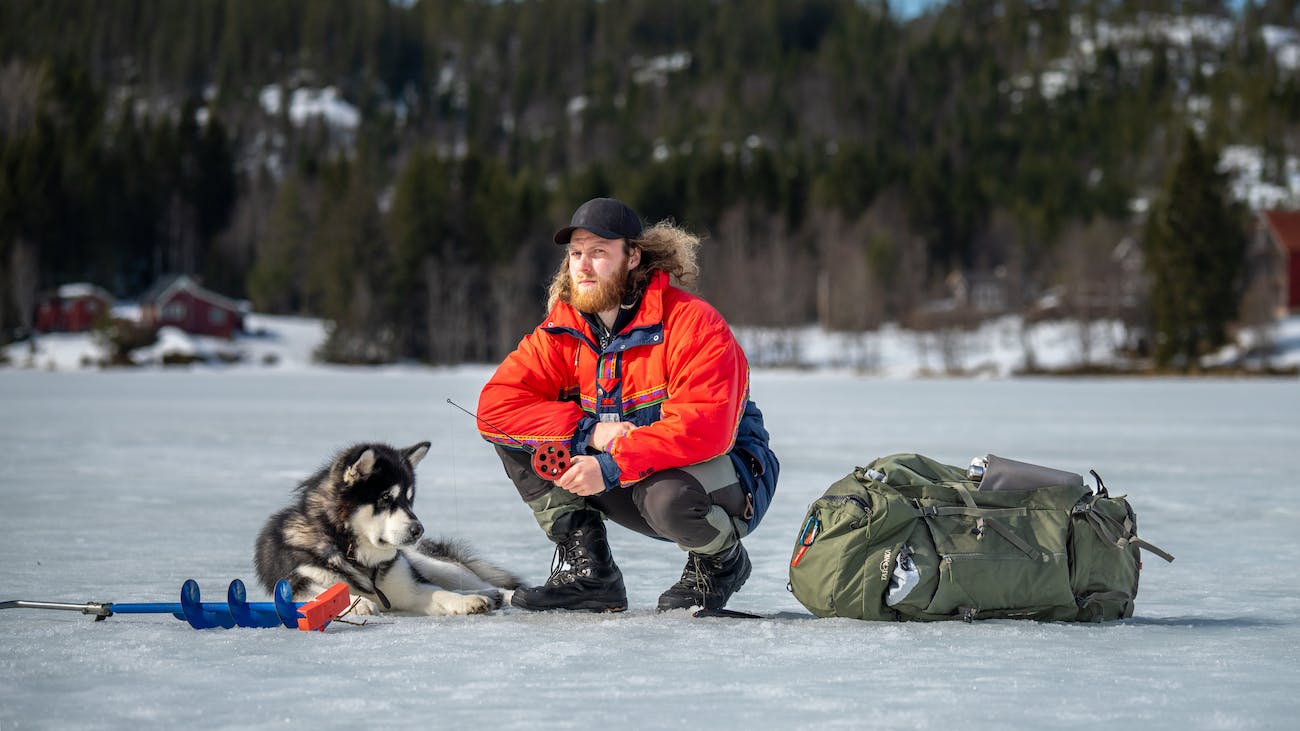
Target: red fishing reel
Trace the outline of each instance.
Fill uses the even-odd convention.
[[[536,474],[546,481],[553,481],[559,478],[571,465],[571,454],[568,448],[561,442],[549,442],[540,444],[532,450],[532,466]]]

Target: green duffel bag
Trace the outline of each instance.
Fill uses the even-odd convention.
[[[1111,497],[1095,471],[1097,491],[1090,489],[1079,475],[989,455],[973,461],[970,470],[944,464],[916,453],[881,457],[836,482],[810,506],[792,554],[788,586],[800,602],[817,616],[880,620],[938,621],[955,619],[1020,618],[1053,621],[1102,621],[1132,616],[1141,566],[1139,549],[1150,550],[1170,562],[1173,557],[1137,537],[1135,514],[1124,496]]]

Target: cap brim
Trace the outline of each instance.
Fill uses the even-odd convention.
[[[602,238],[610,240],[615,240],[627,238],[623,235],[603,228],[588,226],[569,226],[557,231],[554,236],[554,242],[559,245],[567,245],[570,241],[572,233],[577,230],[587,230]]]

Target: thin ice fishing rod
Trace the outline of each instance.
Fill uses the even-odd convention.
[[[512,436],[503,430],[480,417],[475,413],[466,409],[453,401],[453,400],[447,397],[446,402],[463,412],[482,422],[498,433],[518,444],[531,453],[535,453],[535,449],[529,445]]]
[[[569,448],[561,442],[542,442],[535,447],[525,443],[456,403],[448,397],[446,402],[486,425],[498,433],[522,447],[532,455],[532,466],[535,473],[544,480],[553,481],[565,472],[571,464]]]

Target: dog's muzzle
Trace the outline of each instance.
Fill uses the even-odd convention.
[[[409,524],[407,531],[409,538],[407,542],[412,543],[418,541],[425,531],[422,525],[419,521],[415,521]]]

